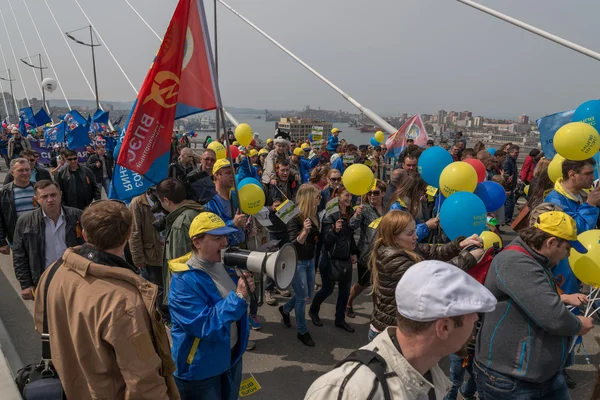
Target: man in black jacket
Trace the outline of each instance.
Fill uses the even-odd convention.
[[[183,148],[177,161],[172,163],[169,167],[168,177],[171,177],[177,179],[183,183],[187,175],[193,171],[197,169],[194,157],[194,151],[190,148]]]
[[[515,204],[515,190],[517,186],[519,173],[518,174],[517,158],[518,158],[520,149],[518,145],[511,145],[508,151],[508,155],[505,160],[503,165],[504,177],[506,181],[506,185],[510,193],[507,195],[505,205],[505,222],[508,226],[512,221]]]
[[[95,175],[97,185],[99,190],[103,187],[107,195],[108,195],[110,188],[110,184],[113,173],[113,162],[106,155],[106,149],[104,145],[98,144],[96,147],[96,153],[91,155],[88,159],[86,165]]]
[[[76,152],[72,150],[66,150],[64,153],[68,164],[56,173],[55,180],[58,183],[62,193],[62,201],[65,206],[74,207],[83,210],[95,200],[99,200],[101,197],[99,187],[96,185],[94,173],[88,168],[78,163],[78,157]]]
[[[34,300],[32,289],[36,288],[41,275],[45,269],[61,257],[67,248],[84,244],[80,222],[82,211],[71,207],[61,207],[61,194],[58,184],[51,180],[43,180],[36,183],[34,187],[35,195],[34,199],[38,202],[41,208],[27,213],[18,218],[15,229],[13,248],[13,264],[16,276],[19,281],[22,290],[21,295],[24,300]]]
[[[23,159],[24,158],[27,159],[31,167],[31,176],[30,180],[34,183],[43,180],[52,179],[49,171],[43,167],[36,163],[36,153],[31,150],[26,150],[21,153]],[[14,178],[12,174],[6,174],[4,184],[8,183],[13,182]]]

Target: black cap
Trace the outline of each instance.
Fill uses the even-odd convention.
[[[378,145],[374,147],[375,152],[376,151],[380,151],[382,150],[381,146]]]
[[[360,150],[358,151],[366,151],[368,150],[368,146],[363,144],[364,145],[360,145],[358,149]]]

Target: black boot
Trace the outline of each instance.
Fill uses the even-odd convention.
[[[307,332],[303,334],[298,333],[297,336],[297,338],[305,345],[310,347],[314,347],[315,345],[315,343],[308,332]]]
[[[278,309],[280,313],[282,316],[284,325],[287,327],[291,327],[291,322],[289,314],[285,313],[285,312],[282,305]]]
[[[315,325],[322,328],[323,324],[318,315],[319,314],[314,313],[311,311],[308,312],[309,316],[311,319],[314,325]]]

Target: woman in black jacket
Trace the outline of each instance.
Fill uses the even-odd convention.
[[[356,331],[345,320],[345,311],[349,296],[352,277],[352,264],[357,263],[358,249],[354,240],[353,231],[349,225],[349,221],[353,214],[352,201],[352,196],[342,184],[332,192],[332,198],[337,197],[339,204],[339,209],[325,215],[321,230],[321,236],[323,247],[319,264],[323,286],[315,296],[309,311],[309,315],[313,323],[317,326],[323,325],[319,317],[320,306],[333,292],[336,280],[339,288],[336,306],[335,321],[335,326],[350,332]],[[344,273],[337,273],[343,269]]]
[[[300,213],[286,224],[290,242],[295,246],[298,257],[297,269],[292,282],[292,286],[294,290],[294,295],[285,305],[278,307],[283,318],[283,322],[287,327],[291,327],[290,313],[294,308],[295,312],[299,341],[312,348],[315,344],[307,329],[305,314],[306,303],[312,296],[314,288],[315,272],[314,254],[318,240],[319,230],[317,211],[317,207],[320,201],[320,191],[314,184],[305,184],[299,187],[296,197],[297,206]]]

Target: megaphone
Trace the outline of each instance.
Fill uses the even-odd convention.
[[[295,248],[292,244],[286,243],[278,252],[263,252],[243,250],[236,247],[231,247],[225,250],[222,258],[225,266],[245,269],[253,273],[262,274],[266,273],[275,283],[280,290],[286,290],[291,284],[295,274],[297,266],[297,253]]]

